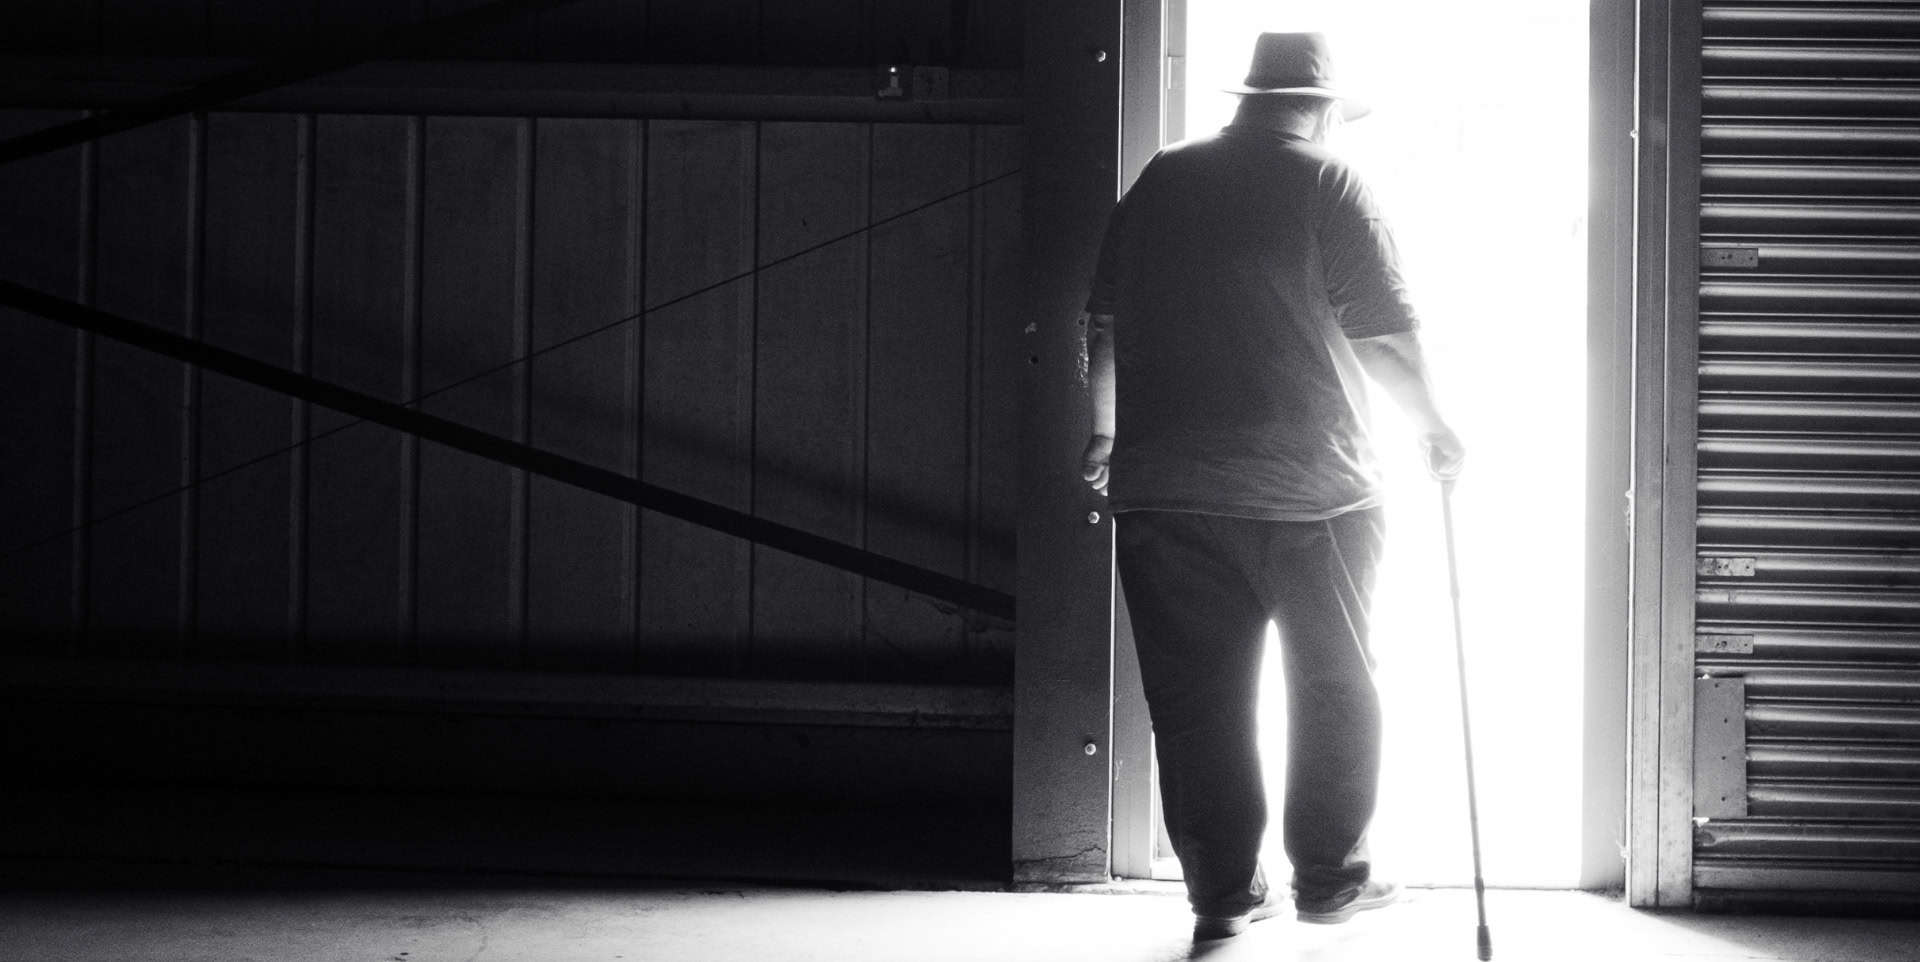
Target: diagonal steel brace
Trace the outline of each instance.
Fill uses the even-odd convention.
[[[1012,621],[1016,601],[1012,595],[654,485],[628,476],[501,437],[144,324],[10,282],[0,281],[0,305],[8,306],[271,390],[640,507],[981,613]]]

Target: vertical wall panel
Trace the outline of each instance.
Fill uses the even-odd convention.
[[[36,317],[0,310],[7,346],[0,354],[0,570],[0,624],[10,638],[9,647],[32,643],[36,648],[58,650],[68,645],[74,632],[72,539],[59,535],[71,525],[76,466],[74,436],[77,335],[69,329]],[[0,232],[0,277],[62,296],[79,295],[83,153],[75,148],[0,168],[0,209],[5,211],[6,230]],[[11,136],[72,119],[68,113],[8,112],[0,114],[0,136]],[[46,541],[28,550],[25,544]]]
[[[871,233],[867,440],[867,547],[875,552],[956,576],[966,575],[969,432],[969,199],[964,194],[970,174],[971,129],[964,126],[878,125],[873,128],[873,218],[883,223]],[[963,616],[949,606],[896,587],[868,581],[865,630],[871,656],[913,670],[933,670],[956,659],[964,646]]]
[[[183,633],[182,523],[189,499],[176,492],[184,483],[186,379],[184,365],[102,339],[96,346],[92,450],[92,508],[98,523],[91,528],[89,643],[100,650],[163,656],[171,652]],[[96,304],[103,308],[179,333],[188,331],[194,241],[189,234],[190,121],[177,119],[99,141],[95,239]]]
[[[197,649],[253,656],[284,654],[291,634],[288,614],[290,495],[294,457],[284,450],[292,444],[293,404],[283,395],[214,374],[202,374],[198,413],[200,438],[197,545]],[[294,336],[299,290],[301,213],[297,207],[299,118],[285,115],[213,114],[207,119],[201,338],[208,343],[284,368],[295,365]]]
[[[869,128],[860,124],[763,124],[760,159],[760,263],[792,258],[762,269],[757,302],[754,505],[759,516],[848,543],[861,543],[866,349],[866,236],[832,239],[863,226],[867,221]],[[860,643],[861,578],[776,551],[755,550],[754,658],[757,665],[801,670],[844,663]]]
[[[524,365],[515,365],[453,388],[448,386],[519,358],[524,334],[521,245],[522,176],[527,133],[523,122],[503,119],[433,118],[426,124],[422,285],[422,390],[436,393],[423,406],[428,412],[503,436],[519,438]],[[505,663],[517,657],[522,628],[518,471],[430,443],[421,452],[416,581],[419,646],[425,660]]]
[[[317,118],[315,134],[311,346],[312,375],[388,400],[403,401],[413,316],[412,223],[415,152],[412,121],[408,118],[335,116]],[[310,445],[306,636],[314,657],[324,660],[398,660],[411,626],[401,585],[412,573],[402,568],[406,493],[402,460],[406,446],[398,432],[365,424],[332,433],[349,420],[324,408],[313,411],[312,431],[318,438]]]
[[[1019,387],[1027,361],[1023,337],[1022,179],[1004,176],[1020,169],[1022,132],[1016,127],[979,127],[973,164],[975,183],[994,182],[974,194],[978,279],[976,420],[979,436],[975,577],[983,584],[1010,592],[1014,589],[1014,550],[1019,484]]]
[[[590,333],[633,315],[639,303],[635,187],[640,133],[636,121],[541,120],[536,127],[532,281],[533,394],[531,444],[619,473],[635,474],[638,432],[635,399],[639,335],[637,321]],[[633,654],[635,567],[635,511],[631,506],[548,479],[535,477],[530,480],[529,605],[529,661],[533,665],[630,668]]]
[[[643,382],[643,478],[742,511],[751,509],[753,401],[753,277],[755,230],[755,124],[664,121],[648,125],[646,173],[646,304]],[[750,546],[739,539],[650,512],[642,514],[641,644],[643,665],[690,669],[737,667],[745,656],[750,625]]]

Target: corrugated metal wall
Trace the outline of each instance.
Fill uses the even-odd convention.
[[[159,125],[0,171],[5,276],[396,401],[425,396],[429,412],[1010,592],[1015,468],[1019,206],[1017,126],[677,121],[219,113]],[[1003,682],[1010,671],[1010,629],[889,588],[375,427],[36,320],[10,318],[0,377],[5,424],[0,453],[0,615],[15,654]],[[11,133],[62,117],[18,111],[0,118]]]
[[[1920,892],[1920,3],[1708,2],[1705,13],[1700,344],[1698,666],[1704,678],[1695,759],[1700,777],[1720,790],[1697,795],[1695,885],[1708,897],[1730,891],[1843,892]]]

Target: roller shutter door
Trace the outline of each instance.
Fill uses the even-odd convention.
[[[1701,902],[1779,897],[1844,904],[1920,900],[1920,2],[1711,2],[1704,5],[1702,74],[1699,430],[1694,887]]]

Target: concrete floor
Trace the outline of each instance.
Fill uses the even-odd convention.
[[[733,886],[688,888],[519,879],[438,878],[404,873],[310,874],[217,885],[0,892],[0,959],[201,962],[236,960],[394,962],[653,960],[680,962],[866,962],[870,960],[1092,962],[1406,960],[1474,958],[1473,897],[1463,890],[1413,890],[1402,904],[1332,927],[1301,925],[1285,917],[1260,923],[1238,939],[1193,946],[1184,901],[1167,885],[1123,893],[858,892]],[[1920,922],[1643,913],[1599,896],[1568,892],[1495,891],[1488,900],[1497,960],[1551,960],[1882,962],[1920,959]]]

